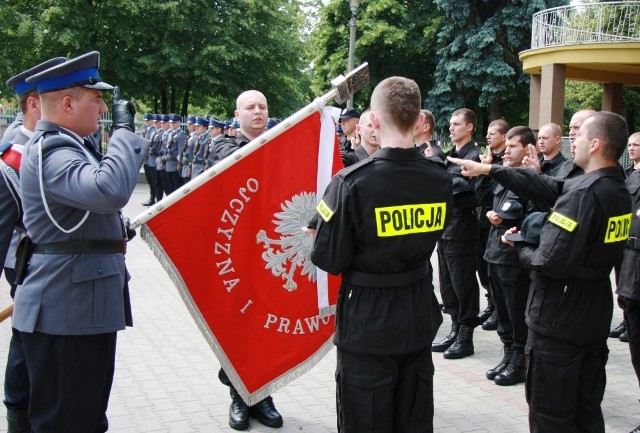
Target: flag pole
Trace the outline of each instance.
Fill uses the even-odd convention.
[[[365,62],[345,76],[340,75],[331,81],[333,89],[292,115],[233,153],[181,187],[136,217],[130,220],[130,228],[135,229],[159,214],[219,174],[292,127],[317,111],[321,110],[329,102],[333,100],[339,103],[345,103],[352,94],[364,87],[369,81],[368,63]]]

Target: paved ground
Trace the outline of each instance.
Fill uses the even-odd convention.
[[[134,326],[119,334],[115,381],[109,407],[110,432],[121,433],[151,432],[155,433],[224,432],[234,431],[228,427],[229,390],[216,379],[219,364],[190,316],[177,291],[145,243],[138,237],[130,243],[127,257],[129,270],[132,275],[131,287],[134,310]],[[433,354],[436,367],[434,390],[435,398],[435,430],[440,433],[479,432],[515,433],[528,431],[524,386],[500,387],[485,379],[484,372],[499,362],[501,345],[495,332],[477,329],[475,337],[475,356],[455,361],[444,360],[440,354]],[[284,417],[285,424],[279,431],[283,433],[302,432],[316,433],[335,432],[335,387],[333,379],[336,350],[332,350],[314,369],[274,394],[274,401]],[[631,367],[627,344],[609,339],[608,385],[603,405],[608,432],[628,432],[640,423],[640,409],[638,383]],[[132,218],[145,209],[139,204],[147,199],[146,187],[140,183],[124,213]],[[0,324],[0,369],[4,372],[10,331],[9,320]],[[0,307],[9,304],[8,288],[3,277],[0,286]],[[250,431],[259,432],[274,431],[251,420]],[[447,334],[450,324],[447,315],[439,335]],[[0,432],[6,431],[6,422],[3,415],[0,419]],[[620,311],[616,308],[614,326],[620,322]],[[2,373],[0,383],[5,379]]]

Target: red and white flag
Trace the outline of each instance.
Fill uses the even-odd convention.
[[[332,175],[342,167],[334,123],[340,110],[330,107],[315,112],[246,155],[235,154],[203,174],[211,178],[191,191],[188,183],[175,193],[183,197],[146,222],[142,233],[175,282],[186,304],[236,389],[248,404],[257,402],[311,368],[331,348],[339,279],[317,269],[308,259],[314,240],[300,231],[315,213],[315,207]],[[221,171],[217,166],[231,164]]]

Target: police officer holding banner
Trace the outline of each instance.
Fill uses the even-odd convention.
[[[225,137],[218,140],[216,147],[212,149],[215,163],[227,157],[259,136],[266,131],[268,116],[268,106],[266,97],[260,92],[256,90],[247,90],[239,95],[236,101],[235,117],[239,120],[239,131],[235,137]],[[249,428],[249,417],[255,418],[261,423],[269,427],[278,428],[283,425],[283,419],[276,408],[271,395],[250,407],[244,401],[231,383],[222,367],[219,371],[219,378],[222,383],[230,387],[230,395],[232,399],[229,411],[229,424],[233,429],[241,431]]]
[[[426,158],[413,143],[413,134],[420,117],[421,95],[415,81],[400,77],[391,77],[378,84],[372,93],[370,119],[381,148],[369,158],[342,170],[334,176],[317,208],[321,217],[311,258],[319,268],[342,276],[336,316],[336,330],[334,339],[338,352],[336,379],[337,383],[338,431],[345,433],[377,432],[400,433],[433,431],[433,364],[430,344],[443,320],[434,291],[429,260],[448,220],[452,202],[452,182],[444,167]]]
[[[619,115],[608,112],[598,112],[584,120],[576,135],[574,163],[584,171],[583,175],[565,180],[562,190],[541,230],[539,246],[516,242],[520,263],[532,270],[526,316],[529,333],[525,350],[527,361],[526,396],[529,406],[530,431],[535,432],[551,432],[572,431],[605,432],[601,406],[606,383],[607,341],[613,310],[613,303],[610,276],[613,267],[620,258],[627,243],[632,216],[631,201],[622,170],[616,164],[624,151],[628,134],[626,121]],[[493,173],[492,166],[459,159],[450,160],[462,166],[462,174],[470,176]],[[516,230],[506,231],[505,237]]]
[[[134,106],[120,98],[119,88],[114,89],[113,132],[106,154],[100,154],[90,142],[81,138],[94,132],[107,108],[102,99],[102,92],[114,88],[101,80],[98,73],[99,52],[90,52],[27,78],[26,82],[36,82],[41,104],[42,119],[37,124],[35,135],[25,148],[21,169],[21,186],[25,226],[32,242],[30,262],[23,283],[16,292],[13,325],[22,335],[31,384],[29,415],[33,433],[64,432],[105,432],[108,427],[106,413],[115,365],[116,333],[132,323],[124,256],[129,231],[124,225],[120,210],[128,201],[136,184],[139,172],[150,142],[134,133]]]

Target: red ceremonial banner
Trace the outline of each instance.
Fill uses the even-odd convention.
[[[308,259],[314,240],[300,231],[315,214],[320,145],[321,115],[317,111],[226,169],[147,222],[143,234],[175,280],[187,305],[231,380],[248,404],[257,402],[313,366],[331,347],[335,315],[320,316],[316,268]],[[335,306],[339,284],[339,278],[328,276],[328,305]],[[342,167],[337,140],[333,132],[333,159],[329,165],[332,174]]]

